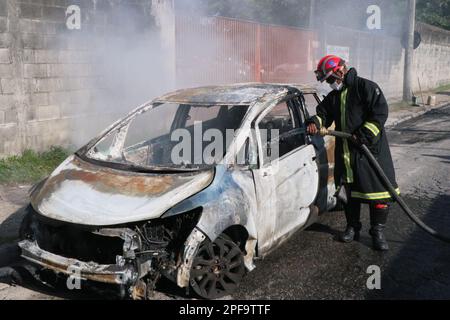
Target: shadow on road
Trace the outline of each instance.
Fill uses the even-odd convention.
[[[0,248],[4,244],[10,243],[16,241],[19,237],[19,231],[21,223],[25,214],[25,206],[19,209],[5,219],[0,225]],[[0,255],[0,268],[3,262],[4,264],[2,255]]]
[[[110,300],[119,298],[118,291],[113,288],[94,286],[90,283],[82,283],[82,290],[69,290],[67,286],[65,278],[59,277],[51,271],[41,270],[38,271],[35,267],[21,259],[11,267],[0,268],[0,283],[5,283],[11,285],[18,286],[43,295],[42,298],[72,300]],[[40,282],[37,277],[42,280]]]
[[[435,109],[428,112],[420,119],[422,119],[419,124],[415,118],[404,122],[396,127],[391,129],[389,133],[389,141],[402,145],[414,145],[418,143],[424,143],[433,144],[448,139],[450,131],[446,130],[442,130],[430,129],[421,125],[421,124],[429,121],[433,122],[432,128],[446,128],[450,114],[450,108],[442,108],[438,109]]]
[[[445,164],[450,164],[450,156],[430,155],[432,154],[422,154],[423,157],[431,157],[444,160],[446,161],[440,161]]]
[[[332,228],[330,226],[319,223],[315,223],[306,229],[306,231],[313,232],[318,232],[328,234],[332,236],[336,239],[339,233],[339,231]]]
[[[368,292],[365,298],[369,299],[450,299],[450,245],[435,239],[417,227],[412,227],[412,232],[402,235],[406,240],[400,249],[382,272],[382,290]],[[450,210],[450,195],[442,195],[431,201],[422,199],[406,199],[414,212],[426,212],[421,217],[424,222],[443,234],[450,235],[450,218],[448,214]],[[396,225],[400,226],[413,223],[404,215],[396,216]]]

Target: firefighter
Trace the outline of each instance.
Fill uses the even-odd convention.
[[[384,126],[388,116],[388,105],[383,93],[376,83],[358,76],[356,69],[347,67],[346,62],[337,56],[329,55],[320,60],[316,73],[317,80],[321,82],[326,81],[333,90],[317,107],[317,115],[307,121],[308,133],[313,135],[317,134],[322,127],[329,128],[335,122],[336,130],[353,134],[352,141],[336,139],[335,160],[335,180],[340,198],[344,199],[344,206],[347,225],[346,230],[339,235],[339,240],[346,243],[359,239],[362,226],[360,219],[361,203],[369,204],[370,210],[371,235],[374,249],[380,251],[388,251],[389,247],[384,232],[388,217],[389,207],[392,200],[388,191],[383,185],[359,147],[364,143],[374,155],[398,192],[393,163]]]

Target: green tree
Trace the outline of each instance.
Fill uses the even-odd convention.
[[[211,16],[216,15],[273,24],[301,27],[308,27],[311,1],[315,2],[315,12],[316,26],[319,26],[325,22],[350,28],[364,30],[367,17],[366,8],[373,3],[382,7],[383,17],[383,28],[386,32],[394,34],[402,34],[406,26],[407,11],[407,0],[304,0],[176,0],[180,5],[183,11],[190,9]],[[417,20],[450,30],[450,0],[417,0]]]
[[[406,14],[406,0],[330,0],[188,0],[183,0],[190,4],[197,3],[199,8],[203,8],[202,14],[211,15],[216,15],[255,21],[265,23],[301,27],[308,27],[310,24],[310,15],[311,3],[314,2],[314,25],[320,28],[325,23],[329,25],[337,25],[354,29],[365,30],[366,26],[367,14],[366,10],[369,5],[374,4],[380,5],[383,13],[383,28],[386,32],[396,34],[401,34],[404,27]]]
[[[215,15],[226,16],[241,19],[257,21],[263,23],[304,27],[309,25],[309,18],[310,0],[219,0],[202,0],[206,9],[207,15]]]
[[[417,20],[423,22],[439,27],[450,30],[450,0],[417,0]]]

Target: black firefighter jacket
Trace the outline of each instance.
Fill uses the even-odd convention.
[[[328,128],[335,122],[336,130],[354,134],[365,144],[369,147],[393,185],[398,191],[392,159],[384,126],[388,116],[388,104],[380,88],[373,82],[358,76],[356,70],[351,68],[344,78],[344,90],[331,92],[317,108],[317,115],[311,119],[319,128],[323,126]],[[351,184],[351,197],[362,202],[382,202],[391,200],[391,196],[380,180],[361,150],[352,142],[336,138],[335,161],[335,181],[337,185],[346,184]]]

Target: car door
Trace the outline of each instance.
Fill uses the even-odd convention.
[[[281,100],[278,104],[262,113],[258,118],[255,125],[259,152],[259,169],[254,171],[257,195],[260,209],[267,212],[266,224],[271,224],[271,226],[264,226],[264,241],[260,250],[268,250],[283,239],[303,226],[307,222],[310,212],[310,206],[314,201],[317,195],[319,178],[317,165],[315,161],[315,150],[313,146],[306,143],[305,129],[303,116],[299,113],[292,100]],[[272,236],[267,240],[269,228]]]
[[[318,199],[316,200],[316,204],[320,212],[332,210],[337,206],[337,200],[334,196],[336,190],[334,178],[335,156],[334,152],[335,150],[335,138],[329,137],[314,136],[310,138],[311,142],[315,147],[319,165],[319,174],[320,178]],[[321,100],[319,96],[315,93],[306,93],[303,100],[304,110],[307,117],[316,115],[316,109]],[[334,130],[334,124],[329,128]],[[301,108],[300,103],[298,108]]]

